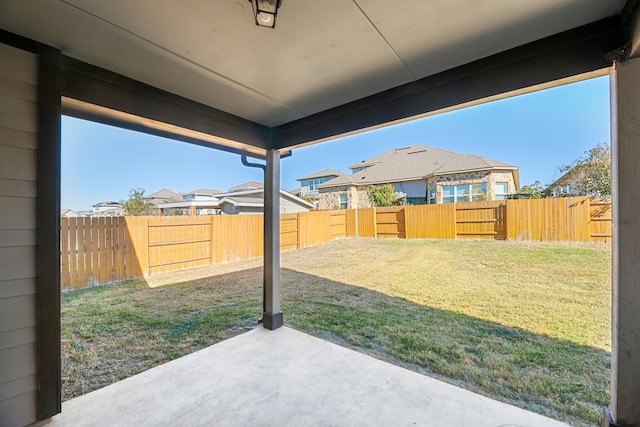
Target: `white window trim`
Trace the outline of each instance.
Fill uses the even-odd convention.
[[[475,185],[480,185],[484,184],[485,186],[484,194],[486,195],[486,182],[481,182],[479,183],[457,184],[446,185],[442,185],[441,188],[440,204],[445,204],[444,200],[445,197],[449,198],[453,197],[453,203],[464,203],[462,202],[458,202],[458,196],[462,197],[467,196],[469,197],[469,202],[474,201],[474,196],[481,196],[481,193],[472,193],[473,189]],[[471,191],[468,195],[464,194],[458,194],[458,186],[470,186]],[[444,187],[453,187],[453,196],[450,195],[446,196],[444,194]],[[451,203],[446,203],[447,204]]]

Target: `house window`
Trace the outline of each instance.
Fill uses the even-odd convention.
[[[423,197],[406,197],[405,200],[405,204],[408,205],[420,205],[425,204],[425,198]]]
[[[486,193],[486,183],[480,183],[476,184],[464,184],[448,186],[442,186],[442,203],[457,203],[473,201],[480,201],[485,199]]]
[[[431,204],[436,204],[436,189],[434,188],[430,188],[428,194],[428,203]]]
[[[329,180],[329,178],[327,177],[323,177],[321,178],[312,179],[307,181],[306,182],[306,186],[308,187],[308,191],[311,192],[317,191],[317,186]]]
[[[346,194],[341,194],[339,195],[340,199],[340,209],[348,209],[348,195]]]
[[[508,189],[508,183],[506,182],[496,182],[495,185],[495,195],[494,199],[497,200],[505,200],[507,195]]]
[[[472,201],[482,201],[487,199],[486,194],[487,196],[487,190],[486,183],[475,183],[477,184],[472,184],[472,189],[471,193]]]

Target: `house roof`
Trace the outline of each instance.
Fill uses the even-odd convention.
[[[116,73],[117,85],[128,79],[196,103],[220,112],[221,121],[251,128],[251,137],[236,139],[237,133],[227,132],[204,141],[238,147],[233,142],[263,149],[273,140],[275,149],[316,141],[488,97],[604,69],[603,53],[625,45],[623,30],[625,17],[635,0],[554,0],[518,1],[509,0],[387,1],[356,0],[284,1],[279,11],[275,30],[256,27],[250,2],[191,0],[186,8],[182,2],[147,0],[48,0],[0,1],[0,28],[62,50],[66,70],[79,74],[93,66]],[[71,99],[92,104],[92,91],[78,93],[82,85],[64,85],[63,107],[69,112]],[[134,115],[139,112],[116,109],[121,97],[114,96],[102,107]],[[164,121],[155,116],[146,118],[178,127],[181,119],[174,116]],[[492,86],[485,90],[475,75],[490,75]],[[492,73],[503,71],[513,78],[507,81]],[[193,138],[205,138],[208,130],[202,127]],[[470,76],[461,67],[477,63]],[[455,86],[460,97],[446,97]],[[109,119],[122,123],[128,120],[113,116]],[[165,127],[161,131],[170,133],[176,130]],[[114,82],[110,75],[101,82]],[[148,130],[154,126],[136,123]],[[562,53],[579,52],[568,57]],[[370,114],[385,111],[381,116]]]
[[[96,207],[112,207],[116,208],[121,207],[121,204],[119,202],[111,201],[103,201],[93,205],[91,206]]]
[[[190,192],[182,194],[185,195],[189,194],[200,195],[214,195],[219,194],[222,192],[219,190],[215,189],[199,188],[201,189],[194,190]]]
[[[333,169],[327,169],[299,178],[295,179],[298,181],[308,180],[317,178],[333,176],[340,176],[345,174],[341,172]]]
[[[429,176],[450,174],[484,170],[504,169],[517,171],[517,167],[506,163],[480,156],[468,154],[461,154],[449,151],[421,145],[415,145],[391,150],[349,167],[353,169],[367,166],[364,170],[348,175],[343,175],[318,186],[320,188],[326,188],[345,185],[365,185],[379,183],[385,183],[423,179]]]
[[[146,196],[145,198],[148,199],[162,199],[171,200],[180,199],[181,197],[184,193],[176,193],[166,188],[157,191]]]
[[[233,187],[228,188],[228,192],[232,192],[241,190],[250,189],[261,189],[265,186],[261,183],[253,181],[249,181],[251,182],[246,182],[242,184],[237,185]]]
[[[235,206],[256,207],[262,207],[264,203],[264,198],[240,197],[234,197],[228,196],[220,200],[219,204],[222,205],[226,203],[231,204]]]

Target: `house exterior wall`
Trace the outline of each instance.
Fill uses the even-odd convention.
[[[340,209],[340,195],[347,194],[348,205],[348,209],[365,208],[372,207],[367,191],[368,186],[344,186],[328,188],[323,188],[319,189],[318,206],[318,210],[331,210]]]
[[[463,174],[441,175],[427,178],[426,180],[393,183],[395,191],[407,193],[407,197],[424,197],[428,200],[428,190],[436,187],[436,197],[437,203],[441,203],[442,197],[442,186],[448,185],[487,183],[487,200],[495,200],[495,183],[500,182],[507,182],[508,194],[516,193],[516,188],[512,171],[481,171]],[[340,194],[348,194],[349,209],[373,207],[367,193],[369,185],[363,185],[357,186],[353,185],[319,189],[318,210],[340,209]]]
[[[308,212],[310,209],[283,197],[280,197],[280,213],[289,213]]]
[[[36,312],[37,296],[37,266],[36,262],[37,244],[36,238],[37,224],[37,57],[33,54],[0,44],[0,147],[0,420],[0,424],[22,426],[37,420],[37,316]]]
[[[307,180],[302,180],[301,182],[300,195],[314,194],[318,194],[318,190],[316,186],[335,178],[336,175],[330,175],[332,176],[317,177],[313,179]]]

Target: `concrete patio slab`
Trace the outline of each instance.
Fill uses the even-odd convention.
[[[499,402],[285,327],[272,331],[260,328],[144,372],[120,382],[64,403],[61,414],[39,425],[50,427],[65,426],[381,426],[471,426],[475,427],[562,426],[567,425],[534,413]]]

